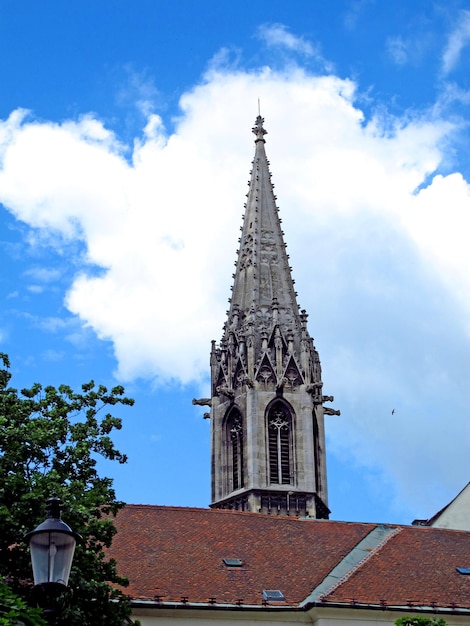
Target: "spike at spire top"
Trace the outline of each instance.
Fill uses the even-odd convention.
[[[261,141],[265,143],[264,135],[268,132],[263,128],[264,118],[261,117],[261,115],[258,115],[256,119],[255,125],[252,129],[252,131],[256,136],[255,143]]]

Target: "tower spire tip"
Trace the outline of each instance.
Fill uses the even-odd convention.
[[[267,133],[263,126],[264,122],[264,118],[259,113],[256,119],[254,127],[253,126],[252,131],[256,136],[255,143],[260,141],[265,142],[264,135],[268,134]],[[258,100],[258,112],[260,110],[259,99]]]

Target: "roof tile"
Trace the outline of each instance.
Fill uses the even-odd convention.
[[[116,517],[117,534],[109,554],[117,560],[119,572],[129,578],[130,584],[126,591],[133,599],[154,600],[159,597],[163,602],[181,602],[184,597],[190,603],[219,603],[263,605],[262,589],[280,589],[286,600],[285,605],[296,606],[308,597],[330,572],[376,525],[372,524],[300,519],[234,511],[140,505],[127,505]],[[393,526],[401,530],[376,550],[347,577],[323,596],[323,602],[386,605],[405,605],[410,602],[416,605],[463,606],[470,608],[470,578],[457,573],[456,567],[470,566],[470,533],[429,528]],[[223,563],[223,558],[239,558],[243,563],[242,567],[230,568]]]

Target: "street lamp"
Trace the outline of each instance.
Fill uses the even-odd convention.
[[[46,519],[33,530],[25,535],[25,541],[29,543],[34,579],[34,596],[38,604],[43,610],[49,624],[54,624],[61,598],[66,590],[70,573],[76,542],[81,536],[73,531],[66,523],[61,520],[61,500],[55,496],[47,500]]]

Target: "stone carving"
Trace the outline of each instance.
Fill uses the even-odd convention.
[[[281,379],[277,381],[276,388],[279,392],[280,391],[284,388],[285,385],[289,383],[289,381],[286,377],[282,377]]]
[[[212,402],[210,398],[203,398],[197,399],[193,398],[192,400],[192,404],[194,405],[203,406],[211,406],[212,404]]]
[[[266,387],[267,383],[273,380],[273,373],[270,367],[265,366],[258,372],[258,377],[261,379]]]
[[[285,376],[292,389],[297,382],[298,385],[299,379],[299,375],[297,371],[292,368],[289,368],[286,372]]]
[[[327,415],[333,415],[340,416],[341,414],[340,410],[335,410],[329,407],[324,407],[323,410],[324,414]]]
[[[241,435],[243,431],[243,427],[242,422],[240,414],[236,415],[230,428],[231,438],[232,440],[236,439]]]
[[[245,374],[239,378],[241,383],[246,385],[250,388],[253,388],[254,384],[252,380],[248,375]]]
[[[234,398],[234,390],[226,386],[217,386],[216,390],[218,394],[227,396],[229,398]]]
[[[285,412],[281,409],[273,411],[270,417],[268,427],[271,429],[284,430],[288,430],[289,426],[289,421]]]
[[[279,329],[276,329],[276,333],[274,339],[274,345],[276,349],[277,350],[281,350],[283,346],[283,344]]]
[[[312,394],[315,393],[323,387],[323,382],[316,382],[307,386],[306,389],[307,392]]]

